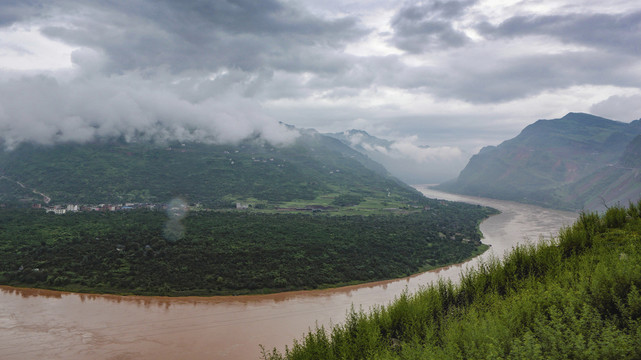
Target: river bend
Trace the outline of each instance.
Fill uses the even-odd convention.
[[[0,359],[8,360],[39,359],[93,359],[97,360],[156,359],[258,359],[260,352],[259,344],[282,349],[295,338],[300,339],[309,328],[341,322],[351,307],[367,309],[388,303],[405,290],[414,291],[440,278],[457,279],[462,270],[490,256],[501,256],[517,243],[538,241],[541,236],[548,237],[554,235],[561,226],[572,224],[577,214],[504,201],[449,194],[417,186],[428,197],[486,205],[499,209],[503,213],[491,217],[482,223],[483,242],[492,245],[488,252],[470,262],[400,279],[326,290],[292,292],[272,295],[200,298],[194,297],[177,298],[78,294],[41,290],[0,287]]]

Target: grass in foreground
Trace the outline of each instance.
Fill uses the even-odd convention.
[[[575,224],[561,230],[558,238],[541,244],[516,247],[503,261],[493,260],[462,276],[460,283],[442,282],[413,294],[404,293],[389,306],[376,308],[369,313],[351,311],[345,323],[329,330],[320,328],[307,334],[283,354],[275,350],[262,354],[265,359],[556,359],[640,359],[641,352],[641,201],[627,208],[611,208],[603,216],[583,213]]]

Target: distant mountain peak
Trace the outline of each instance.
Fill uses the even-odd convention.
[[[605,201],[609,203],[636,201],[641,193],[641,182],[636,174],[640,165],[641,149],[641,122],[624,123],[589,114],[572,112],[559,119],[539,120],[528,126],[517,136],[494,147],[485,147],[478,154],[474,155],[456,180],[441,187],[447,190],[467,194],[512,200],[568,209],[597,209]]]
[[[604,119],[602,118],[588,113],[578,112],[570,112],[561,118],[562,119],[568,120],[575,119],[579,119],[590,118],[599,118]]]
[[[343,133],[347,135],[361,134],[367,136],[371,136],[369,133],[364,130],[355,129],[351,129],[349,130],[345,130]]]
[[[560,118],[554,120],[570,121],[575,121],[584,123],[597,124],[601,124],[619,122],[614,120],[608,119],[598,116],[586,113],[576,112],[571,112]]]
[[[363,130],[351,129],[341,132],[329,134],[325,134],[342,141],[349,146],[353,147],[362,152],[362,147],[382,147],[388,149],[394,142],[376,137],[371,135]]]

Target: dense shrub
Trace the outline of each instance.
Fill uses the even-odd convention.
[[[171,295],[201,295],[254,293],[313,288],[407,276],[426,268],[459,262],[471,257],[482,249],[477,224],[490,213],[490,209],[454,204],[430,211],[401,215],[336,216],[289,214],[275,214],[239,211],[194,211],[180,221],[168,221],[165,212],[140,210],[108,213],[96,212],[56,215],[34,210],[0,209],[0,276],[4,284],[23,285],[81,291]]]
[[[558,238],[538,245],[517,246],[503,261],[492,260],[463,275],[458,285],[442,281],[415,294],[403,294],[389,306],[373,309],[370,313],[352,312],[345,323],[328,330],[318,329],[309,333],[283,354],[275,351],[263,354],[266,359],[637,359],[641,357],[641,223],[638,204],[625,209],[612,207],[605,215],[582,214],[574,225],[561,230]]]

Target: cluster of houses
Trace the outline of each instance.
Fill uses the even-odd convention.
[[[143,208],[152,210],[155,209],[166,209],[168,205],[163,205],[144,203],[127,203],[123,204],[110,204],[88,205],[69,204],[65,205],[57,205],[46,207],[44,207],[40,204],[34,204],[32,208],[44,208],[48,213],[51,212],[57,214],[63,214],[71,212],[101,211],[123,211]]]

